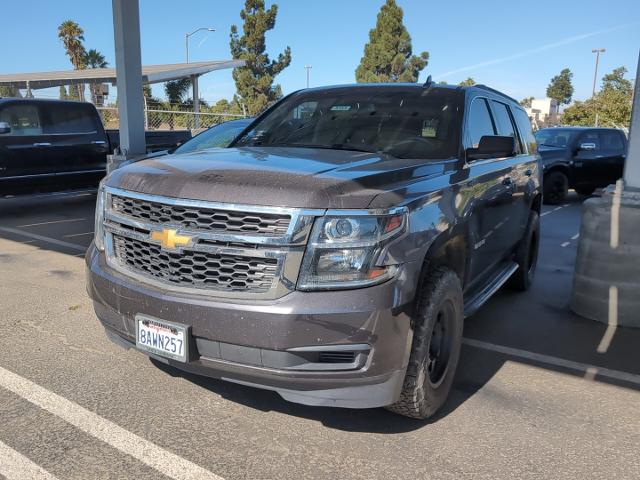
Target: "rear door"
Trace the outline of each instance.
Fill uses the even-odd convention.
[[[603,156],[601,148],[601,140],[598,130],[586,130],[579,134],[575,146],[573,154],[573,164],[574,168],[573,183],[577,186],[603,186],[607,184],[607,180],[601,177],[603,168],[601,160]]]
[[[61,102],[48,104],[42,110],[44,131],[50,140],[51,145],[49,149],[51,159],[58,167],[57,172],[59,176],[69,176],[69,182],[76,183],[85,179],[99,178],[105,172],[108,147],[106,136],[99,117],[92,104],[81,102]]]
[[[626,150],[626,143],[621,131],[612,129],[610,130],[602,130],[599,132],[600,142],[600,155],[598,169],[607,185],[614,184],[623,176]]]
[[[8,102],[0,106],[0,122],[6,122],[11,126],[11,132],[0,135],[0,178],[2,182],[0,186],[10,183],[35,183],[54,172],[47,160],[47,140],[43,134],[42,122],[38,105],[34,102],[18,101],[20,102]]]
[[[531,201],[531,187],[530,180],[536,168],[536,151],[529,152],[516,127],[515,113],[508,104],[492,99],[490,103],[496,120],[496,126],[499,135],[513,137],[515,141],[516,153],[515,157],[503,160],[509,172],[504,181],[509,190],[510,196],[510,205],[504,204],[504,216],[506,224],[501,237],[501,247],[506,252],[512,249],[522,238],[528,221]]]

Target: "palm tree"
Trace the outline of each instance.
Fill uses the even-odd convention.
[[[105,68],[109,65],[105,58],[100,52],[95,49],[90,49],[85,56],[85,63],[89,69]],[[99,87],[97,84],[93,83],[89,86],[92,101],[95,105],[98,103]]]
[[[182,78],[182,79],[166,82],[164,86],[165,92],[168,102],[168,110],[178,110],[178,106],[184,104],[184,99],[191,85],[191,80],[187,78]],[[174,114],[169,114],[169,127],[172,131],[174,128]]]
[[[86,68],[86,51],[82,43],[84,40],[84,31],[77,23],[71,20],[65,20],[58,28],[58,36],[62,41],[67,54],[75,70],[81,70]],[[84,85],[81,84],[77,86],[80,99],[84,99]]]

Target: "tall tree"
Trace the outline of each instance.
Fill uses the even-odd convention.
[[[630,126],[633,91],[633,83],[624,77],[627,72],[626,68],[620,66],[608,74],[604,75],[601,89],[596,95],[583,102],[577,101],[565,109],[562,118],[563,123],[570,125],[589,126],[595,125],[597,113],[599,125],[610,127],[624,128]]]
[[[547,88],[546,93],[547,97],[554,99],[558,102],[558,105],[569,104],[571,101],[572,96],[574,92],[574,88],[572,82],[573,73],[567,68],[565,68],[557,75],[552,78]]]
[[[376,25],[369,33],[369,41],[364,48],[364,54],[355,72],[357,82],[362,83],[385,82],[417,82],[419,74],[427,65],[430,53],[424,51],[419,56],[413,55],[411,38],[403,23],[403,11],[394,0],[387,0],[378,13]]]
[[[245,8],[240,12],[240,16],[243,21],[243,35],[239,34],[237,26],[232,24],[230,35],[230,47],[233,58],[245,60],[246,66],[233,69],[233,77],[236,83],[237,95],[235,101],[244,104],[251,115],[255,115],[282,96],[280,84],[273,85],[275,77],[291,63],[291,52],[290,47],[286,47],[283,53],[279,54],[277,60],[270,60],[266,50],[266,32],[275,27],[278,8],[276,4],[272,4],[269,9],[265,10],[265,0],[245,0]]]
[[[62,100],[66,100],[68,99],[68,95],[66,87],[63,85],[62,84],[59,88],[59,99]]]
[[[476,84],[476,81],[471,77],[469,77],[461,82],[457,85],[465,87],[466,86],[472,86]]]
[[[522,99],[519,103],[520,105],[525,108],[531,108],[534,97],[532,96]]]
[[[182,78],[182,79],[166,82],[164,86],[165,94],[167,98],[168,102],[172,106],[176,106],[180,105],[184,103],[189,90],[191,86],[191,80],[188,78]],[[144,92],[144,86],[143,88],[143,94]]]
[[[105,58],[100,52],[95,49],[91,49],[86,52],[85,59],[85,63],[87,67],[91,69],[101,68],[105,68],[109,65]],[[100,89],[98,84],[92,83],[89,87],[91,95],[92,102],[95,104],[103,104],[103,99],[101,94],[100,96]]]
[[[75,70],[81,70],[86,68],[86,51],[83,44],[84,38],[84,31],[77,23],[71,20],[65,20],[58,28],[58,36],[62,41],[67,54]],[[80,100],[84,98],[84,85],[80,84],[76,86]]]
[[[632,95],[633,89],[633,82],[623,77],[629,71],[623,66],[614,69],[611,73],[603,75],[601,91],[606,91],[608,90],[621,92],[626,95]]]

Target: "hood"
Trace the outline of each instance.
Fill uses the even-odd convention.
[[[213,149],[181,155],[171,155],[140,161],[114,171],[105,182],[109,186],[144,193],[171,197],[240,204],[310,208],[366,208],[377,195],[417,179],[442,174],[445,166],[440,162],[411,159],[399,159],[385,155],[341,150],[282,147],[245,147]]]
[[[551,161],[565,158],[568,154],[568,151],[567,147],[556,147],[544,145],[538,145],[538,151],[543,161]]]

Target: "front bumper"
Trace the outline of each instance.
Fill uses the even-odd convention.
[[[159,360],[185,371],[275,391],[287,400],[303,404],[358,408],[368,408],[388,405],[396,401],[402,386],[412,340],[410,319],[418,268],[412,264],[404,265],[395,279],[378,286],[354,290],[319,292],[293,292],[277,300],[242,302],[235,300],[231,302],[200,296],[186,296],[133,280],[108,266],[103,255],[92,246],[87,253],[87,290],[94,303],[95,312],[111,339],[125,347],[135,347],[135,316],[141,314],[172,322],[189,325],[192,337],[189,362],[183,363],[150,355]],[[354,351],[353,362],[335,362],[335,352]],[[318,360],[320,352],[328,353],[332,361],[323,363]]]

